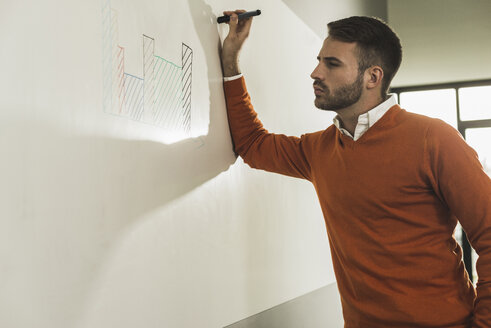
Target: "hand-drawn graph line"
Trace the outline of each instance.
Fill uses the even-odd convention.
[[[183,131],[189,133],[191,125],[191,95],[193,50],[187,45],[182,43],[181,67],[155,54],[155,39],[146,35],[142,35],[143,63],[143,78],[125,72],[125,48],[118,44],[118,29],[117,12],[110,5],[110,0],[102,0],[103,34],[103,106],[105,112],[164,127],[170,131]]]

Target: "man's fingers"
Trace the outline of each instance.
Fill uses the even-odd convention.
[[[235,12],[228,16],[230,16],[230,21],[228,22],[230,30],[230,33],[234,33],[235,35],[238,23],[238,16]]]
[[[233,13],[238,13],[236,14],[242,13],[247,11],[243,9],[238,9],[234,11],[224,11],[223,14],[226,15],[230,16]]]
[[[234,11],[224,11],[223,14],[230,17],[230,19],[227,23],[229,26],[229,36],[236,37],[240,35],[247,37],[250,27],[252,23],[252,17],[239,20],[238,17],[239,14],[246,12],[246,10],[242,9],[238,9]]]
[[[231,16],[231,20],[234,14],[236,15],[246,12],[246,10],[242,9],[238,9],[234,11],[224,11],[223,14],[227,16]]]

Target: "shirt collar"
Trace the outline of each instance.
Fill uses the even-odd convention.
[[[377,106],[373,108],[367,112],[359,115],[358,120],[357,127],[356,125],[354,136],[351,135],[347,130],[342,127],[339,115],[336,115],[333,120],[334,125],[344,134],[356,140],[365,132],[371,127],[392,107],[397,104],[395,94],[391,94],[388,99],[383,102]]]

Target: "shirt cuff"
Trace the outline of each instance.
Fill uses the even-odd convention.
[[[242,76],[241,72],[240,74],[233,76],[229,77],[225,77],[223,78],[224,82],[231,81],[238,79],[242,77]]]

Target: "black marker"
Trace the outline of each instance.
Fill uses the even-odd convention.
[[[257,16],[261,14],[261,12],[260,10],[257,10],[253,11],[245,12],[237,15],[239,20],[242,19],[250,17]],[[224,15],[226,16],[221,16],[217,18],[217,22],[220,23],[222,23],[229,22],[231,16]]]

